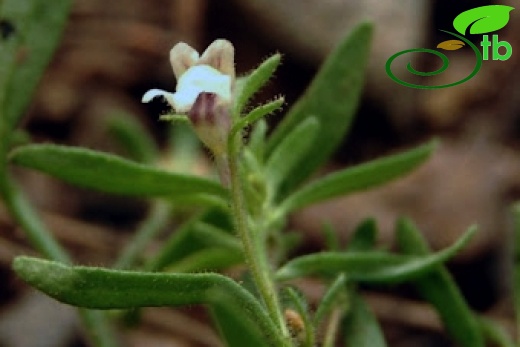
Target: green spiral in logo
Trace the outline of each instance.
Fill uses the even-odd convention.
[[[438,89],[450,87],[463,83],[474,77],[479,71],[482,65],[483,59],[481,53],[477,47],[463,36],[444,30],[440,30],[458,38],[464,42],[472,48],[476,57],[476,63],[472,72],[462,80],[447,84],[432,86],[428,86],[410,83],[399,78],[391,71],[391,65],[396,58],[404,54],[417,52],[422,53],[429,53],[438,56],[442,61],[442,66],[437,70],[429,72],[422,72],[417,70],[412,67],[410,61],[407,66],[407,70],[414,75],[423,76],[432,76],[437,75],[445,71],[449,66],[449,58],[444,54],[435,50],[423,48],[419,48],[400,51],[392,56],[388,59],[385,66],[388,76],[395,82],[404,86],[419,89]]]

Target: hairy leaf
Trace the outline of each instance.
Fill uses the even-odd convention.
[[[346,277],[343,273],[339,274],[329,287],[323,296],[322,299],[317,308],[314,317],[314,323],[317,328],[323,322],[325,318],[332,310],[340,305],[345,304],[343,301],[345,301],[346,284],[347,282]]]
[[[302,159],[307,157],[307,154],[318,134],[320,126],[316,118],[310,117],[298,124],[277,147],[271,154],[267,160],[266,165],[266,174],[270,187],[273,193],[277,191],[279,186],[287,177]]]
[[[120,271],[93,267],[69,266],[56,262],[27,257],[17,257],[13,263],[13,268],[20,277],[26,282],[50,296],[62,302],[75,306],[99,309],[124,309],[140,307],[191,305],[195,304],[224,305],[242,311],[242,319],[249,319],[258,325],[264,337],[270,340],[276,345],[281,345],[279,333],[264,309],[251,293],[232,280],[224,276],[212,273],[200,274],[172,274]]]
[[[228,347],[242,347],[246,346],[251,347],[265,347],[266,342],[261,332],[256,324],[247,319],[243,319],[242,312],[234,307],[218,304],[213,304],[211,311],[212,317],[215,322],[220,334]]]
[[[274,54],[263,62],[254,70],[248,75],[237,79],[236,84],[236,97],[234,114],[239,115],[240,113],[247,104],[248,100],[263,86],[268,82],[280,63],[281,58],[281,54]]]
[[[10,158],[15,164],[38,170],[72,184],[105,192],[128,195],[173,197],[204,193],[223,197],[227,195],[226,190],[216,182],[199,177],[172,173],[143,165],[114,155],[82,148],[53,145],[29,145],[18,148],[11,153]]]
[[[261,105],[255,108],[251,111],[245,116],[239,119],[235,125],[232,128],[230,132],[230,138],[234,136],[238,132],[244,128],[254,123],[260,119],[270,114],[279,109],[283,105],[285,101],[283,97],[281,97],[269,102]]]
[[[452,278],[445,268],[439,264],[430,273],[414,278],[413,283],[423,297],[434,305],[448,331],[457,341],[462,347],[481,347],[485,346],[482,334],[475,319],[462,294]],[[409,220],[401,220],[398,225],[397,232],[397,237],[400,247],[405,253],[418,256],[430,256],[428,247],[419,231],[415,227]]]
[[[349,128],[355,113],[363,86],[365,66],[367,62],[373,27],[369,24],[361,24],[351,32],[349,36],[337,47],[327,59],[305,93],[291,109],[273,133],[268,142],[267,152],[271,154],[296,126],[310,117],[317,117],[320,123],[320,131],[306,157],[300,161],[296,167],[292,169],[290,174],[282,189],[282,196],[289,192],[306,179],[318,168],[327,161],[333,152],[344,138]]]
[[[282,210],[290,212],[318,202],[337,197],[350,193],[368,189],[377,186],[404,175],[408,173],[424,162],[433,152],[437,145],[436,140],[403,153],[385,157],[360,165],[333,173],[308,184],[288,197],[282,204]]]
[[[367,218],[359,224],[354,232],[352,237],[347,247],[347,251],[366,251],[370,250],[375,246],[377,234],[377,227],[376,222],[374,218]]]
[[[112,136],[116,139],[126,152],[131,159],[143,163],[152,163],[157,160],[159,151],[153,139],[143,126],[135,118],[128,114],[121,112],[119,112],[112,115],[108,120],[108,129]]]
[[[378,322],[376,318],[362,298],[358,295],[353,295],[353,299],[352,308],[343,323],[342,335],[345,337],[345,346],[351,347],[386,347],[387,345]]]
[[[279,280],[288,280],[310,275],[333,276],[344,272],[351,280],[363,282],[397,283],[409,280],[425,274],[433,270],[437,266],[452,257],[465,246],[476,232],[476,228],[470,228],[461,238],[451,246],[439,252],[422,256],[414,256],[400,255],[374,251],[364,252],[324,252],[301,256],[290,261],[279,269],[276,275]]]

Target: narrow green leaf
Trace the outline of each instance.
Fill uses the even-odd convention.
[[[202,222],[196,222],[193,227],[192,234],[200,243],[208,246],[225,248],[229,251],[237,252],[238,253],[242,252],[242,245],[239,239],[232,234],[214,225],[208,223]]]
[[[263,62],[254,70],[248,75],[237,79],[235,88],[236,90],[236,98],[234,111],[234,115],[240,115],[240,113],[247,104],[250,98],[270,79],[277,68],[281,60],[281,54],[274,54]]]
[[[496,322],[491,319],[484,317],[477,317],[479,326],[481,330],[484,335],[486,341],[490,343],[494,346],[501,347],[518,347],[513,341],[511,337],[508,333],[503,326]]]
[[[27,131],[23,129],[15,129],[11,136],[8,150],[10,150],[16,148],[16,147],[26,145],[31,143],[32,142],[32,138],[28,131]]]
[[[367,251],[373,249],[375,245],[376,241],[377,233],[377,229],[376,220],[373,218],[367,218],[359,224],[354,232],[352,237],[347,247],[347,251]]]
[[[154,141],[150,135],[140,123],[133,117],[123,113],[119,112],[112,115],[108,120],[108,129],[111,134],[120,144],[132,160],[143,163],[152,163],[157,160],[159,153],[158,149]]]
[[[147,217],[139,226],[132,238],[122,251],[114,265],[115,268],[120,269],[132,269],[148,244],[155,236],[165,228],[171,217],[171,207],[163,201],[156,201],[151,207]]]
[[[45,0],[22,1],[16,0],[5,0],[0,3],[0,17],[11,29],[7,34],[0,37],[0,94],[0,121],[5,121],[11,130],[19,120],[32,97],[35,88],[54,51],[58,44],[69,13],[72,2],[71,0],[55,1],[50,2]]]
[[[163,244],[162,248],[156,253],[154,257],[147,262],[145,269],[149,271],[159,271],[188,257],[209,247],[214,247],[225,248],[235,253],[240,253],[241,245],[236,243],[237,239],[230,234],[224,235],[227,230],[231,230],[232,226],[228,224],[226,219],[227,215],[216,209],[212,209],[194,216],[177,228]]]
[[[315,327],[319,327],[326,317],[333,309],[343,305],[346,298],[345,291],[346,293],[346,278],[345,274],[341,273],[336,278],[328,288],[323,297],[316,310],[314,317],[314,323]]]
[[[340,251],[340,242],[337,231],[334,228],[330,222],[327,222],[322,226],[322,230],[325,246],[324,250],[329,251],[333,251],[335,252]]]
[[[212,317],[215,322],[220,334],[228,347],[265,347],[266,342],[256,324],[247,319],[243,319],[243,312],[235,310],[231,307],[227,307],[219,304],[214,304],[211,309]]]
[[[246,127],[254,123],[258,120],[272,113],[280,108],[284,104],[285,100],[282,96],[278,98],[265,104],[263,104],[255,108],[251,111],[245,116],[239,119],[233,126],[230,132],[230,139],[234,137],[236,133],[240,131]]]
[[[38,170],[72,184],[109,193],[143,196],[154,196],[171,197],[202,193],[211,194],[223,197],[227,195],[226,190],[216,182],[198,177],[172,173],[149,167],[114,155],[81,148],[52,145],[28,145],[16,149],[11,153],[10,158],[15,164]]]
[[[265,145],[265,141],[267,130],[267,123],[264,118],[256,122],[250,134],[249,141],[247,146],[250,151],[256,155],[257,161],[264,162]]]
[[[320,126],[316,118],[310,117],[298,124],[277,147],[268,158],[265,166],[266,174],[271,191],[275,194],[278,190],[279,185],[283,182],[301,160],[307,157],[309,150],[314,144],[314,140],[317,136]]]
[[[510,13],[514,8],[514,7],[502,5],[489,5],[485,6],[482,6],[465,11],[458,15],[453,21],[453,25],[456,30],[463,35],[465,35],[468,28],[470,28],[469,34],[484,34],[498,30],[506,26],[510,18]]]
[[[51,232],[43,222],[36,211],[25,196],[20,188],[11,181],[9,177],[3,177],[6,173],[0,173],[0,179],[1,185],[5,185],[6,190],[2,192],[2,198],[8,211],[21,228],[33,247],[45,257],[67,263],[71,261],[71,259],[65,250],[53,236]]]
[[[125,309],[142,307],[191,305],[198,304],[219,305],[224,304],[241,309],[243,313],[242,319],[248,319],[257,324],[264,337],[270,340],[273,345],[284,345],[276,328],[264,309],[251,293],[232,280],[224,276],[212,273],[200,274],[175,274],[153,273],[122,271],[80,266],[71,267],[56,262],[27,257],[17,257],[13,263],[13,269],[26,282],[50,296],[62,302],[75,306],[99,309]]]
[[[205,248],[207,246],[192,233],[196,223],[197,223],[204,218],[204,213],[193,217],[176,229],[166,241],[160,251],[151,259],[147,263],[145,267],[147,271],[159,271],[179,261],[193,253]]]
[[[229,249],[212,247],[209,247],[190,254],[169,266],[164,269],[165,272],[176,272],[181,273],[217,271],[220,271],[241,263],[244,261],[241,251],[230,251]]]
[[[476,228],[472,227],[458,240],[452,245],[439,252],[423,256],[415,256],[399,255],[376,251],[364,252],[325,252],[301,256],[290,261],[280,268],[276,274],[276,278],[283,281],[310,275],[333,276],[343,272],[353,281],[365,282],[398,283],[415,278],[431,271],[437,266],[452,257],[465,246],[476,232]]]
[[[434,267],[433,271],[413,279],[413,283],[423,297],[428,301],[434,305],[447,330],[456,340],[462,347],[481,347],[485,346],[483,337],[473,314],[465,301],[465,299],[452,278],[445,268],[439,263]],[[397,238],[399,246],[405,253],[425,257],[430,257],[428,246],[420,233],[409,220],[400,220],[397,229]]]
[[[402,153],[377,159],[367,163],[333,173],[308,184],[287,198],[282,204],[282,209],[287,212],[293,211],[318,202],[351,193],[368,189],[377,186],[404,175],[408,173],[424,162],[433,152],[437,146],[437,141],[431,141],[431,142]]]
[[[359,295],[353,295],[353,301],[350,313],[343,322],[342,334],[345,339],[345,346],[352,347],[387,347],[386,343],[380,327],[375,317],[368,306]]]
[[[320,124],[320,132],[308,154],[292,171],[284,185],[282,196],[291,191],[328,160],[333,152],[344,138],[349,128],[355,113],[363,86],[364,72],[367,62],[372,33],[372,24],[361,24],[344,40],[328,58],[305,93],[291,109],[269,139],[267,152],[272,153],[282,141],[286,138],[293,128],[309,117],[318,117]]]

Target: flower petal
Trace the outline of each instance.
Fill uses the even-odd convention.
[[[231,99],[231,77],[223,74],[212,67],[207,65],[197,65],[192,67],[182,75],[177,84],[176,98],[180,98],[185,96],[185,100],[190,100],[191,104],[193,104],[198,94],[202,92],[214,93],[216,94],[225,101],[229,102]]]
[[[151,101],[153,99],[159,96],[161,96],[165,98],[167,102],[174,106],[173,104],[174,94],[160,89],[152,89],[148,91],[143,95],[142,99],[142,103],[147,103]]]
[[[235,79],[234,52],[234,47],[230,41],[223,39],[219,39],[212,42],[207,48],[202,55],[200,59],[197,63],[197,65],[204,64],[208,65],[216,69],[222,73],[226,75],[230,76],[232,81]]]
[[[189,45],[183,42],[178,42],[170,51],[170,62],[176,79],[179,79],[182,74],[199,60],[199,53]]]

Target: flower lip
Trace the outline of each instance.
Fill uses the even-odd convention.
[[[180,78],[177,85],[177,91],[173,96],[176,110],[180,112],[186,112],[190,110],[199,94],[203,92],[208,93],[213,93],[217,95],[224,101],[228,103],[231,101],[231,80],[230,76],[225,75],[210,66],[204,65],[197,65],[188,69]]]

